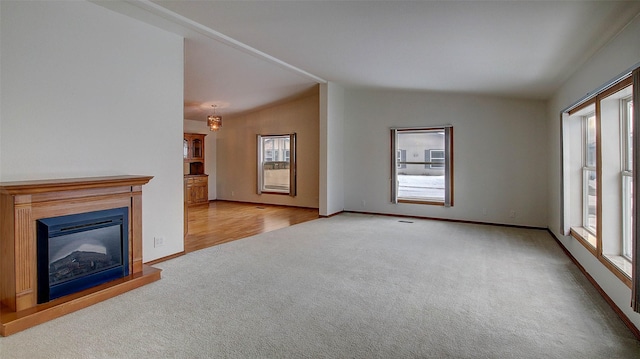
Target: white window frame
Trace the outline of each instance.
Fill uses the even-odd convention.
[[[633,173],[633,148],[632,150],[633,140],[632,136],[633,130],[633,107],[631,96],[620,100],[621,108],[621,127],[622,131],[621,152],[621,157],[623,160],[621,175],[622,181],[622,221],[623,225],[622,242],[622,248],[621,255],[630,261],[632,260],[632,213]]]
[[[597,121],[595,112],[583,116],[583,165],[582,172],[583,170],[582,191],[582,209],[583,213],[582,218],[582,227],[594,236],[596,236],[597,230],[597,225],[591,226],[589,222],[589,196],[589,189],[590,173],[592,173],[596,181],[596,193],[598,184],[597,181],[596,161],[595,157],[592,164],[588,163],[589,151],[588,145],[589,143],[589,132],[588,128],[589,126],[588,122],[590,118],[593,118],[594,124],[594,136],[597,137],[595,125]],[[597,224],[597,212],[595,220]]]

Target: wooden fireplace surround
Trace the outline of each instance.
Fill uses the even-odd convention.
[[[142,186],[151,180],[153,176],[110,176],[106,177],[79,178],[55,180],[43,180],[0,183],[0,335],[6,336],[83,308],[160,279],[160,270],[143,264],[142,259]],[[129,207],[129,275],[89,289],[62,297],[43,304],[37,304],[36,219],[47,218],[115,208]]]

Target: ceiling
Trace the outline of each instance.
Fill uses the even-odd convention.
[[[351,87],[461,92],[521,98],[546,99],[566,80],[571,73],[640,13],[640,1],[376,1],[167,1],[163,0],[141,1],[129,0],[126,6],[98,3],[185,36],[185,119],[203,120],[216,103],[220,114],[235,114],[300,94],[318,83],[329,81]]]

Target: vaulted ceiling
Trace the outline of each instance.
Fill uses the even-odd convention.
[[[185,39],[185,119],[203,120],[213,104],[218,104],[222,114],[238,113],[296,95],[321,82],[332,81],[347,87],[359,87],[472,93],[522,98],[546,99],[569,77],[573,69],[585,61],[640,13],[640,2],[635,1],[341,1],[128,1],[126,8],[99,3],[182,35]]]

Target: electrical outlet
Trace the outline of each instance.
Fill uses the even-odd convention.
[[[163,246],[164,242],[164,238],[162,237],[154,237],[154,248],[155,248]]]
[[[366,201],[364,200],[362,200],[362,207],[365,207],[366,205]]]
[[[515,218],[516,216],[516,211],[512,209],[511,211],[510,209],[509,216],[511,218]]]
[[[234,191],[231,191],[231,195],[232,197],[236,194],[235,193]]]

